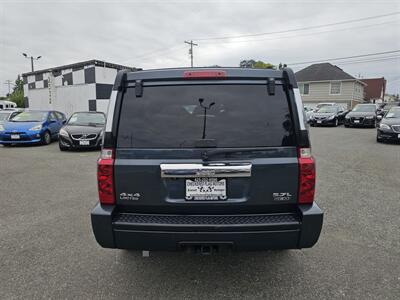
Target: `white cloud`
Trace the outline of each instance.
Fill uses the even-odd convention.
[[[329,23],[400,11],[399,1],[386,1],[384,6],[381,2],[355,1],[245,1],[189,1],[150,1],[145,2],[135,1],[5,1],[0,1],[0,95],[4,95],[8,87],[2,83],[8,79],[14,80],[17,75],[30,70],[30,62],[22,56],[22,52],[37,56],[44,56],[34,65],[39,69],[96,58],[112,62],[147,68],[186,66],[190,64],[187,45],[182,42],[191,38],[212,37],[276,31]],[[252,38],[253,41],[222,43],[218,41],[198,41],[199,46],[194,49],[196,66],[216,65],[237,66],[241,59],[252,58],[274,63],[285,62],[295,62],[338,57],[400,49],[400,17],[399,15],[379,19],[316,30],[270,35]],[[400,59],[343,66],[344,71],[356,76],[360,74],[365,77],[385,77],[390,81],[400,77]],[[400,93],[400,82],[389,85],[389,91]]]

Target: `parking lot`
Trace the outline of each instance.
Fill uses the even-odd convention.
[[[0,196],[1,200],[0,221],[0,298],[75,298],[96,299],[100,298],[167,299],[216,299],[220,298],[251,299],[285,298],[308,299],[358,298],[373,299],[398,299],[400,288],[400,180],[400,145],[376,144],[376,129],[349,129],[339,128],[311,128],[311,135],[314,155],[317,161],[317,202],[325,211],[324,225],[319,242],[312,249],[247,253],[233,253],[228,255],[202,256],[180,253],[151,253],[150,258],[142,258],[141,253],[118,250],[101,249],[92,235],[89,213],[97,201],[96,178],[96,160],[99,152],[60,152],[57,143],[46,146],[0,148]]]

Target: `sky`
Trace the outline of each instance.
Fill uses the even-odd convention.
[[[18,74],[30,72],[30,61],[21,55],[43,56],[34,64],[37,70],[93,59],[147,69],[154,68],[190,66],[189,46],[183,42],[190,39],[199,45],[194,47],[194,66],[237,66],[242,59],[255,59],[275,64],[286,63],[296,71],[308,66],[310,61],[331,62],[355,77],[367,78],[386,77],[389,93],[400,93],[400,51],[380,55],[333,61],[328,59],[400,50],[400,13],[400,0],[386,1],[357,0],[263,1],[136,1],[132,0],[100,1],[79,0],[41,1],[0,0],[0,96],[4,96],[8,91],[6,80],[15,80]],[[345,21],[353,22],[337,25],[328,25]],[[361,21],[353,20],[372,17]]]

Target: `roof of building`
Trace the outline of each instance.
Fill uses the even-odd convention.
[[[384,77],[378,78],[362,79],[361,81],[368,85],[364,88],[365,93],[365,98],[366,100],[375,99],[380,99],[384,93],[386,88],[386,81]]]
[[[135,70],[135,68],[127,66],[111,63],[99,60],[94,59],[92,60],[91,60],[65,65],[55,67],[39,70],[32,72],[23,73],[22,76],[25,77],[31,75],[36,75],[49,72],[55,72],[67,69],[79,69],[89,65],[101,66],[104,67],[113,68],[118,70],[127,69],[131,70]]]
[[[336,66],[329,63],[320,63],[318,64],[313,64],[295,73],[296,78],[298,82],[320,81],[341,80],[357,80],[356,78],[345,72],[340,68]]]

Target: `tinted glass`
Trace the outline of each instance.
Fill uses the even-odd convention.
[[[189,148],[198,147],[205,140],[211,140],[214,147],[252,147],[289,146],[294,145],[294,138],[291,116],[286,95],[280,85],[276,86],[275,95],[269,96],[265,85],[195,85],[191,86],[172,86],[144,87],[143,96],[139,98],[135,97],[135,88],[128,88],[123,99],[118,134],[118,147],[157,148]]]
[[[355,112],[375,112],[376,110],[376,106],[374,105],[356,105],[353,110]]]
[[[105,118],[104,114],[100,113],[74,113],[71,117],[68,122],[69,125],[83,126],[98,125],[104,125],[105,123]]]
[[[385,117],[386,118],[400,118],[400,107],[392,107],[388,112]]]
[[[13,116],[11,120],[15,122],[38,122],[45,121],[47,117],[48,113],[46,112],[22,112],[18,114],[14,116]]]
[[[336,113],[338,111],[338,107],[332,106],[323,106],[316,112],[321,113]]]

